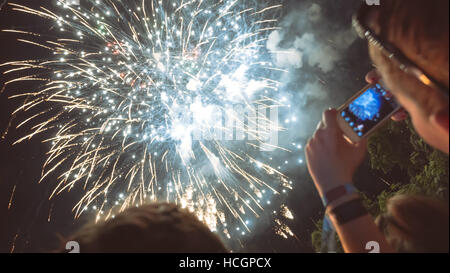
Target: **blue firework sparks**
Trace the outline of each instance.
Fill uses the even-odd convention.
[[[24,104],[16,112],[30,113],[30,118],[18,125],[33,124],[33,131],[15,143],[26,140],[41,132],[56,131],[47,141],[50,145],[41,180],[56,172],[60,179],[51,196],[79,187],[85,192],[74,208],[76,217],[86,211],[94,211],[98,220],[112,218],[117,211],[156,200],[175,202],[192,211],[213,230],[228,238],[250,232],[252,220],[258,218],[274,197],[291,189],[292,182],[277,169],[257,158],[262,153],[261,146],[277,150],[276,143],[266,143],[271,134],[282,129],[265,111],[277,109],[283,104],[277,101],[280,71],[272,65],[270,55],[265,48],[265,42],[270,31],[276,30],[278,11],[281,5],[239,0],[208,1],[204,0],[186,0],[163,1],[152,0],[130,1],[108,0],[104,1],[88,1],[80,6],[73,6],[57,0],[58,7],[53,11],[45,7],[38,10],[11,3],[12,9],[46,18],[59,33],[54,36],[18,30],[3,31],[22,34],[20,41],[50,50],[55,57],[47,60],[31,60],[10,62],[2,65],[13,66],[6,73],[39,69],[41,73],[20,76],[8,83],[31,80],[43,82],[37,91],[13,97],[26,97]],[[47,104],[53,104],[48,110],[34,111]],[[283,234],[293,234],[286,226]],[[290,215],[289,209],[283,205],[283,211]]]

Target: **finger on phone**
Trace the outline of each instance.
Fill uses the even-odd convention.
[[[376,69],[374,69],[367,73],[367,74],[365,78],[367,82],[371,84],[376,83],[381,79],[381,77]]]
[[[403,109],[401,109],[394,114],[391,118],[393,121],[397,121],[398,122],[406,120],[408,118],[408,114],[405,109],[401,108]]]

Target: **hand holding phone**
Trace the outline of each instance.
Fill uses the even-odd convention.
[[[356,170],[361,164],[366,156],[367,146],[364,140],[356,144],[352,144],[345,140],[338,124],[338,111],[335,109],[330,109],[324,112],[322,119],[316,131],[310,139],[305,147],[305,152],[308,169],[314,182],[316,187],[321,195],[338,186],[350,183]]]

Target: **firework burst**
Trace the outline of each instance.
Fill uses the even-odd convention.
[[[275,196],[291,188],[291,182],[277,169],[264,162],[264,153],[279,148],[272,137],[282,130],[277,123],[277,110],[280,106],[277,79],[282,72],[272,66],[270,55],[265,47],[266,38],[276,27],[280,6],[266,1],[224,0],[220,1],[190,0],[159,1],[155,0],[125,1],[106,0],[102,1],[85,1],[76,7],[57,0],[55,8],[32,9],[21,5],[9,3],[13,9],[48,19],[55,35],[16,30],[2,30],[20,34],[19,41],[48,49],[54,56],[46,60],[30,60],[10,62],[2,65],[12,68],[5,72],[22,74],[6,84],[21,81],[38,81],[42,83],[37,91],[11,96],[25,98],[24,103],[13,113],[25,112],[30,116],[16,127],[31,123],[32,131],[15,143],[26,141],[38,134],[50,135],[48,156],[43,168],[41,181],[54,172],[60,178],[50,197],[76,188],[83,189],[84,194],[74,208],[75,218],[86,211],[94,211],[98,219],[108,219],[124,209],[156,200],[174,202],[192,211],[213,230],[228,238],[249,233],[252,220],[258,218]],[[25,71],[33,71],[24,76]]]

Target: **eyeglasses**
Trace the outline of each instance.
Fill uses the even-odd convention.
[[[376,33],[363,23],[364,22],[364,18],[370,10],[370,6],[362,5],[358,12],[353,17],[353,26],[360,37],[367,40],[371,44],[378,48],[381,52],[404,72],[417,78],[421,83],[432,88],[439,90],[447,97],[449,96],[449,89],[444,85],[440,83],[427,74],[415,64],[406,57],[401,51],[391,44],[381,39]]]

